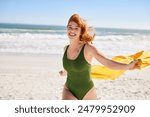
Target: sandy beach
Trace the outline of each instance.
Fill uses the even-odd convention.
[[[65,82],[66,78],[64,77],[59,76],[59,70],[63,69],[62,68],[62,60],[61,62],[62,55],[46,55],[16,54],[1,54],[0,57],[0,99],[3,100],[22,100],[20,99],[27,100],[35,99],[42,100],[61,100],[62,91],[63,85]],[[114,81],[110,80],[97,80],[93,79],[96,88],[97,94],[97,98],[98,100],[113,99],[111,100],[124,99],[143,99],[145,100],[150,99],[150,80],[149,75],[150,71],[150,67],[148,67],[141,70],[137,70],[129,71],[125,72],[121,77]]]

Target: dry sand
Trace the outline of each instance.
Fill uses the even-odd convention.
[[[25,99],[52,100],[60,100],[61,98],[63,85],[65,82],[66,78],[64,77],[59,76],[59,70],[63,69],[62,68],[62,60],[61,62],[62,55],[34,55],[8,54],[1,54],[0,57],[0,99],[13,99],[11,100],[18,99]],[[97,94],[97,98],[100,99],[111,99],[115,100],[120,99],[150,99],[150,67],[140,70],[138,70],[128,71],[124,74],[118,79],[114,81],[110,80],[97,80],[93,79],[96,88]]]

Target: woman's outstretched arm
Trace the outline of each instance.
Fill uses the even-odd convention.
[[[140,67],[140,61],[139,60],[135,60],[131,62],[128,64],[117,62],[107,58],[108,57],[106,57],[96,49],[93,45],[89,45],[90,47],[91,53],[94,58],[102,64],[107,67],[111,69],[120,70],[130,70],[135,69]]]

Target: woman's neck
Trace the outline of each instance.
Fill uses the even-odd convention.
[[[77,48],[80,48],[84,43],[80,41],[76,40],[78,41],[74,41],[70,42],[70,49],[73,48],[71,49],[75,48],[73,49]]]

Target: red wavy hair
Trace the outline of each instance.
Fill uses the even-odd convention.
[[[68,21],[67,27],[68,25],[71,21],[72,21],[78,24],[78,25],[81,29],[81,32],[80,41],[87,42],[92,42],[93,41],[96,34],[95,35],[95,30],[93,35],[90,35],[90,29],[93,29],[90,27],[88,27],[86,21],[83,19],[77,14],[73,14]]]

